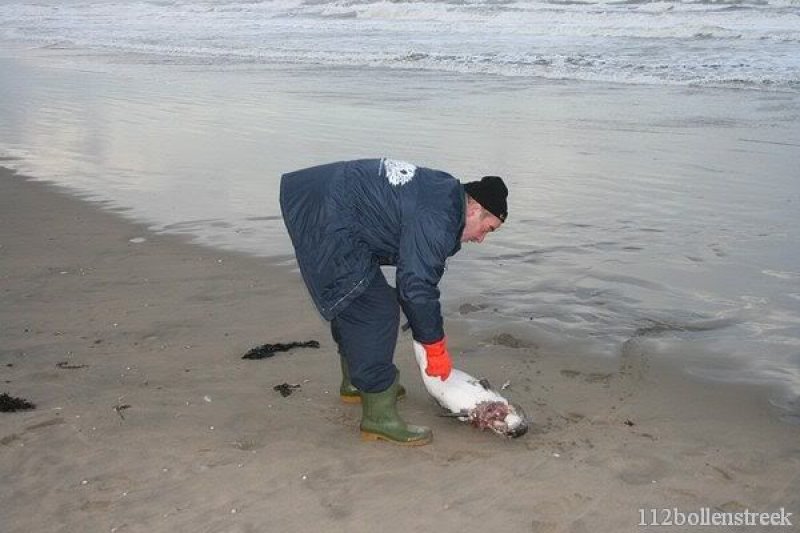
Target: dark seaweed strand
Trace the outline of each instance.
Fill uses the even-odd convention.
[[[303,342],[278,343],[274,344],[265,344],[254,348],[250,350],[242,356],[242,359],[262,359],[272,357],[278,352],[288,351],[288,350],[299,347],[304,348],[319,348],[320,346],[319,342],[314,340]]]
[[[15,412],[21,410],[28,410],[37,408],[34,403],[24,399],[10,396],[6,393],[2,393],[0,396],[0,412]]]

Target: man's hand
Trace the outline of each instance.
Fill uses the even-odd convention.
[[[438,377],[444,382],[449,376],[452,369],[452,361],[446,346],[446,335],[440,341],[429,344],[422,344],[426,351],[427,361],[427,365],[425,371],[428,376]]]

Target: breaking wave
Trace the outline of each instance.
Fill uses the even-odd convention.
[[[692,1],[594,0],[505,1],[473,0],[385,1],[351,0],[204,0],[95,1],[69,2],[46,0],[38,2],[5,2],[0,5],[0,38],[39,46],[75,47],[117,54],[144,54],[167,61],[213,64],[248,63],[288,63],[426,69],[452,72],[632,83],[722,85],[796,89],[800,83],[800,0],[696,0]]]

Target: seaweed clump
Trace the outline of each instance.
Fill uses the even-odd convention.
[[[242,356],[242,359],[262,359],[272,357],[278,352],[288,351],[288,350],[299,347],[304,348],[319,348],[320,346],[319,342],[315,340],[311,340],[306,342],[293,342],[287,343],[265,344],[251,349]]]
[[[25,399],[11,396],[6,393],[2,393],[0,396],[0,412],[14,412],[22,410],[28,410],[36,408],[35,404]]]
[[[273,387],[273,391],[274,390],[280,393],[282,397],[287,397],[291,395],[295,390],[299,390],[301,388],[301,384],[295,384],[283,383]]]

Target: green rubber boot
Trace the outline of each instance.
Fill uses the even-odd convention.
[[[349,376],[349,372],[345,358],[340,356],[341,369],[342,373],[342,379],[340,387],[340,397],[343,402],[352,404],[361,403],[361,397],[360,392],[351,382]]]
[[[340,387],[340,397],[342,402],[350,404],[356,404],[361,403],[361,392],[350,382],[349,373],[346,361],[344,357],[340,357],[341,368],[342,372],[342,379]],[[398,399],[402,399],[406,394],[405,388],[399,384]]]
[[[399,381],[399,373],[392,384],[387,390],[377,393],[369,393],[361,392],[362,404],[362,420],[360,425],[362,441],[384,440],[395,444],[409,446],[418,446],[427,444],[432,441],[432,433],[430,428],[408,424],[401,419],[397,411],[396,406],[398,397]]]

